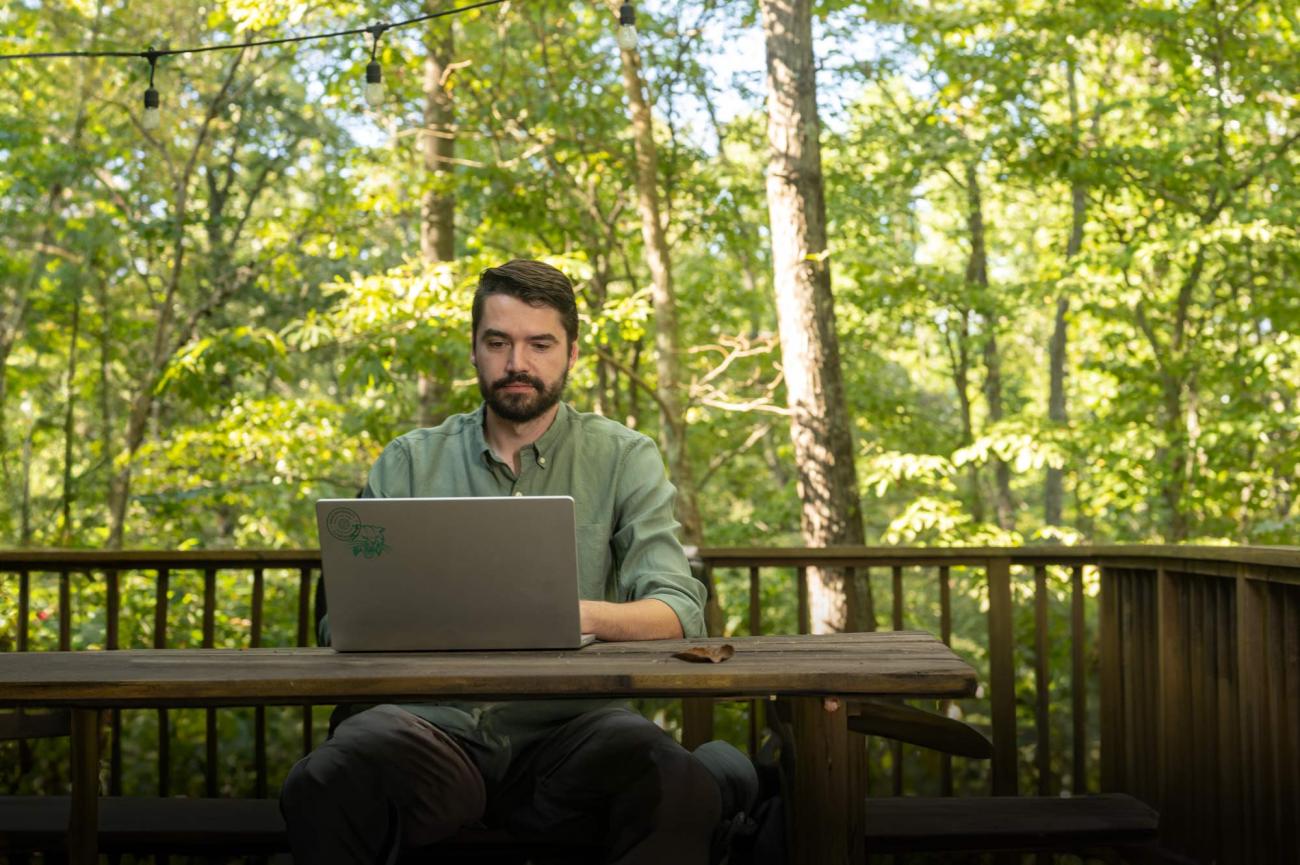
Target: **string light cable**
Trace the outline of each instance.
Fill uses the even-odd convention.
[[[388,31],[507,2],[507,0],[480,0],[473,3],[394,22],[381,22],[362,27],[325,33],[257,40],[247,42],[172,49],[156,49],[151,46],[143,51],[73,51],[0,54],[0,61],[60,58],[120,57],[145,59],[149,64],[149,85],[144,95],[144,114],[140,122],[147,131],[158,128],[161,119],[159,94],[154,85],[154,77],[158,60],[164,57],[296,43],[369,34],[372,39],[370,62],[366,66],[364,98],[368,106],[376,108],[383,104],[385,93],[381,67],[378,58],[379,39]],[[630,0],[624,0],[619,11],[619,25],[615,39],[621,48],[630,49],[636,47],[635,13]]]

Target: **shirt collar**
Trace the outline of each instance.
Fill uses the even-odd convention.
[[[561,402],[551,426],[531,446],[538,457],[544,457],[556,451],[564,440],[571,425],[571,415],[575,412],[567,403]],[[473,446],[476,452],[482,455],[488,465],[497,460],[485,438],[486,404],[482,402],[473,414]],[[547,463],[538,463],[544,467]]]
[[[543,459],[553,454],[559,447],[566,437],[571,423],[571,415],[574,411],[566,402],[561,402],[552,424],[533,445],[534,451],[539,460],[539,464],[544,468],[548,465]]]
[[[474,451],[482,457],[485,465],[491,465],[495,458],[486,440],[485,431],[486,403],[481,403],[477,409],[471,414],[472,420],[471,445]]]

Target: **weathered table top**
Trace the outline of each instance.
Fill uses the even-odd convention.
[[[106,707],[275,704],[458,697],[484,699],[598,696],[694,696],[741,697],[798,695],[952,697],[973,695],[976,672],[931,634],[914,631],[803,636],[776,636],[597,644],[573,651],[394,653],[342,654],[318,648],[199,649],[0,653],[0,706]],[[725,643],[735,646],[735,655],[723,663],[691,663],[672,656],[686,647]]]

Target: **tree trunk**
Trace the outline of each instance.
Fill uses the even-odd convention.
[[[21,459],[21,499],[20,510],[19,547],[25,548],[30,546],[32,536],[31,515],[31,494],[33,441],[36,424],[34,417],[28,417],[28,428],[23,439]]]
[[[455,152],[455,131],[454,104],[449,85],[454,57],[454,25],[449,21],[435,20],[428,25],[425,41],[423,128],[421,134],[425,189],[421,202],[421,257],[427,267],[453,262],[455,253],[455,198],[452,162]],[[419,427],[434,427],[446,417],[445,406],[451,384],[449,375],[436,370],[419,373],[417,380]],[[425,5],[429,12],[437,11],[436,5],[430,0]]]
[[[995,329],[995,319],[991,316],[987,322],[989,329],[984,345],[984,358],[986,369],[985,393],[988,406],[990,426],[995,425],[1003,419],[1003,406],[1001,380],[1000,359]],[[1015,507],[1010,488],[1010,468],[1005,460],[995,454],[993,458],[995,485],[995,512],[997,523],[1005,532],[1015,529]]]
[[[761,11],[766,44],[769,159],[767,189],[779,331],[801,502],[801,525],[805,543],[815,547],[862,544],[864,538],[851,432],[842,380],[828,255],[809,0],[762,0]],[[842,569],[808,569],[810,624],[814,633],[875,626],[870,597],[860,604],[851,574]],[[855,622],[859,608],[867,610],[867,622]]]
[[[113,328],[112,309],[110,302],[110,294],[106,279],[97,279],[97,302],[100,318],[98,370],[99,374],[99,400],[101,453],[107,455],[113,452],[112,444],[114,428],[111,375],[112,363]],[[108,481],[105,489],[106,499],[111,493],[114,475],[111,471],[107,473]]]
[[[984,389],[990,425],[995,425],[1003,419],[1003,405],[1000,360],[996,336],[998,319],[993,301],[988,297],[987,251],[977,162],[971,161],[966,166],[966,185],[968,201],[968,227],[970,235],[971,251],[966,275],[968,284],[976,287],[980,293],[986,328],[983,351],[986,373]],[[1010,490],[1010,470],[1005,461],[997,456],[993,456],[995,483],[995,513],[998,526],[1008,531],[1014,528],[1014,507]]]
[[[661,438],[670,472],[679,490],[678,514],[686,543],[700,544],[701,535],[692,471],[687,457],[682,378],[680,371],[675,290],[672,281],[671,260],[660,211],[657,171],[658,158],[651,115],[640,70],[639,51],[635,49],[620,49],[623,76],[634,135],[637,172],[636,181],[637,201],[647,266],[652,279],[658,396],[661,409]]]
[[[670,475],[677,489],[676,515],[681,524],[684,543],[698,547],[703,543],[702,525],[698,507],[698,493],[687,445],[683,375],[681,371],[675,291],[672,278],[671,259],[661,213],[658,188],[658,158],[650,107],[647,101],[638,48],[620,48],[621,62],[635,142],[637,202],[647,267],[651,273],[656,353],[657,391],[660,408],[660,436]],[[706,618],[709,634],[721,634],[724,621],[713,586],[708,586],[709,596]]]
[[[65,408],[63,429],[64,443],[59,543],[66,547],[71,543],[72,521],[74,440],[75,408],[76,404],[76,379],[78,352],[78,344],[80,337],[81,303],[80,285],[78,283],[73,301],[69,351],[64,392],[65,398]]]
[[[593,397],[593,408],[596,413],[606,417],[614,416],[616,409],[610,394],[611,380],[611,371],[618,372],[603,356],[597,355],[595,359],[596,374],[595,391]],[[600,315],[604,308],[608,295],[609,269],[607,256],[597,255],[595,259],[591,278],[588,284],[588,291],[590,314],[594,317]]]
[[[1160,485],[1160,494],[1164,504],[1164,539],[1166,543],[1181,543],[1187,539],[1189,526],[1183,503],[1185,488],[1191,462],[1189,458],[1189,439],[1187,432],[1183,382],[1173,378],[1165,380],[1163,397],[1167,443],[1157,450],[1157,460],[1167,467],[1167,474]]]
[[[631,429],[638,429],[640,420],[640,408],[639,389],[635,379],[635,375],[628,375],[625,390],[627,397],[627,412],[623,422]],[[629,367],[633,374],[637,373],[640,367],[643,348],[643,339],[638,338],[633,344],[633,352]]]
[[[949,355],[954,387],[958,399],[962,428],[961,446],[968,446],[974,442],[974,428],[973,411],[969,388],[971,364],[970,353],[970,309],[964,308],[958,311],[960,324],[953,337],[951,327],[945,331],[945,341]],[[976,462],[970,460],[967,464],[967,477],[969,488],[969,506],[972,517],[978,524],[984,521],[984,505],[979,468]]]
[[[1063,293],[1057,299],[1054,328],[1049,347],[1049,397],[1048,414],[1049,426],[1056,430],[1063,430],[1068,420],[1065,391],[1065,375],[1068,329],[1069,297]],[[1063,470],[1050,465],[1046,469],[1044,492],[1044,523],[1049,526],[1061,525],[1063,505]]]
[[[1068,333],[1069,297],[1063,290],[1057,300],[1054,327],[1049,350],[1049,395],[1048,416],[1050,427],[1063,431],[1068,421],[1065,387]],[[1067,268],[1081,250],[1086,213],[1086,188],[1077,175],[1071,178],[1071,227],[1065,255]],[[1044,492],[1044,520],[1046,525],[1060,525],[1062,521],[1063,499],[1063,470],[1049,465],[1046,472]],[[1079,109],[1075,66],[1071,61],[1067,66],[1067,83],[1071,131],[1075,156],[1081,158],[1083,151],[1079,130]]]

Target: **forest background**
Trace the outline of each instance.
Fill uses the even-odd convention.
[[[657,437],[682,496],[686,539],[711,546],[840,542],[966,545],[1168,542],[1290,544],[1297,528],[1300,222],[1300,15],[1293,3],[1178,0],[1047,2],[735,2],[671,0],[638,5],[639,47],[619,51],[613,6],[526,0],[387,32],[378,43],[388,98],[374,110],[362,98],[368,36],[160,59],[156,76],[164,121],[155,131],[140,124],[149,65],[140,59],[0,61],[0,536],[6,545],[108,548],[312,548],[315,498],[352,495],[387,440],[479,402],[468,359],[468,300],[479,270],[512,257],[542,257],[567,271],[579,286],[582,358],[570,379],[568,399]],[[0,8],[0,53],[206,45],[370,25],[448,8],[434,3],[53,0]],[[819,161],[790,182],[821,187],[826,241],[806,256],[820,310],[798,333],[782,306],[800,291],[779,246],[788,222],[771,182],[784,177],[771,140],[787,81],[765,75],[764,52],[800,39],[794,20],[811,20],[805,46],[816,65],[815,113],[795,118],[820,141]],[[792,397],[801,349],[829,337],[833,350],[814,359],[840,380],[819,396],[829,427],[842,420],[848,477],[824,478],[799,441],[808,403]],[[721,575],[717,628],[745,630],[743,577]],[[819,526],[809,507],[823,481],[833,486],[852,525]],[[794,598],[787,583],[764,588],[769,628],[793,630]],[[13,646],[13,580],[0,581],[0,645]],[[839,624],[881,626],[867,594]],[[980,616],[981,586],[970,583],[957,627]],[[932,588],[917,588],[908,611],[933,609]],[[81,643],[102,641],[102,624],[86,618]],[[122,638],[148,644],[148,615]],[[978,626],[960,648],[979,662]],[[179,617],[193,597],[177,587]]]

